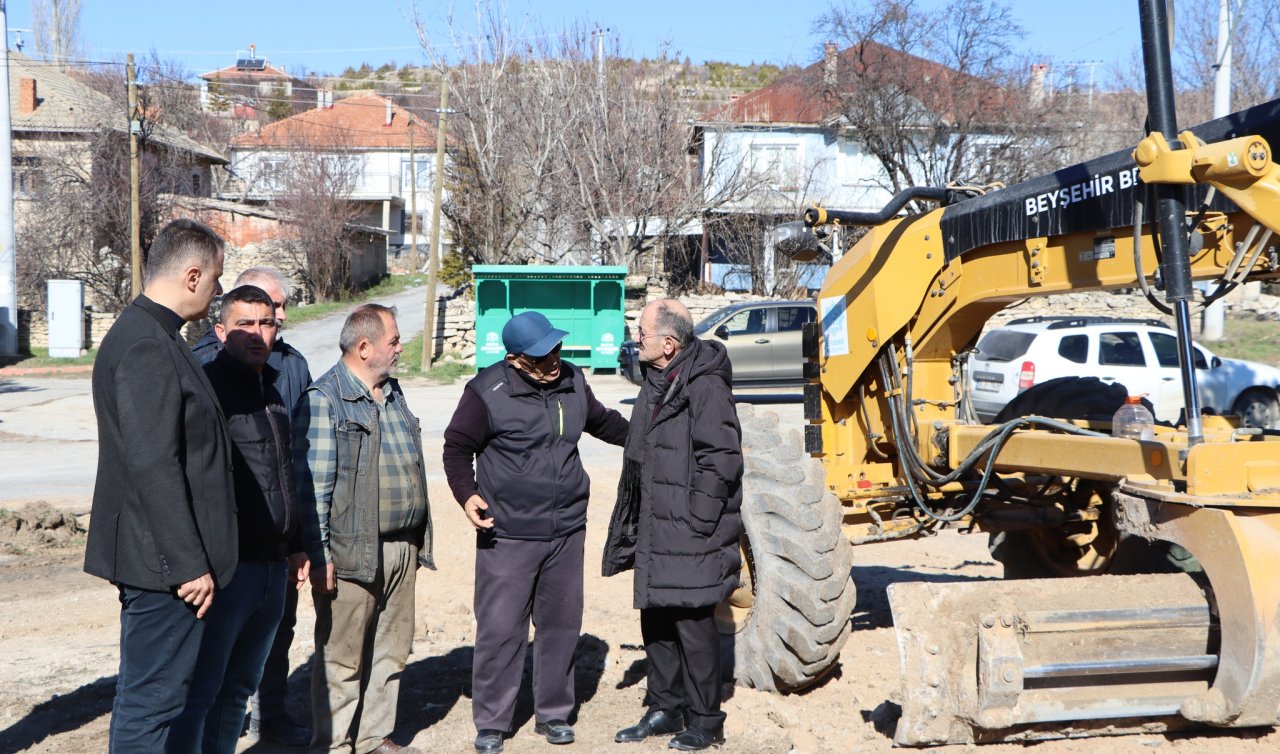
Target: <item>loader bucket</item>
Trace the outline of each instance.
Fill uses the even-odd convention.
[[[903,677],[902,710],[895,737],[897,745],[916,746],[1166,730],[1187,724],[1178,714],[1183,701],[1208,690],[1218,665],[1218,632],[1204,588],[1187,573],[1062,579],[978,582],[965,584],[898,583],[888,587]]]

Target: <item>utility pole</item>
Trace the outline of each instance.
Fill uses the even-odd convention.
[[[418,236],[419,228],[416,197],[418,172],[416,163],[414,133],[415,121],[411,115],[408,122],[409,142],[409,170],[411,178],[410,221],[412,239],[411,244],[412,271],[417,274],[421,269],[418,246]]]
[[[435,315],[441,227],[441,212],[445,149],[446,115],[451,112],[448,108],[448,75],[442,73],[440,106],[434,110],[438,113],[437,132],[437,139],[433,185],[434,196],[432,214],[431,240],[428,264],[428,282],[424,321],[424,340],[421,369],[424,373],[429,370],[434,359]]]
[[[17,282],[16,239],[13,202],[12,141],[12,128],[9,89],[9,59],[7,45],[8,34],[6,1],[0,0],[0,45],[3,52],[3,69],[0,73],[0,158],[0,355],[18,355],[17,324]]]
[[[1214,103],[1213,116],[1217,118],[1230,114],[1231,105],[1232,31],[1234,26],[1232,17],[1231,0],[1219,0],[1218,32],[1214,82]],[[1224,335],[1224,301],[1219,300],[1205,307],[1201,315],[1201,323],[1200,336],[1202,340],[1211,341],[1221,340]]]
[[[140,166],[138,137],[141,127],[138,105],[134,59],[133,54],[128,53],[126,66],[129,118],[130,184],[130,234],[132,279],[131,296],[136,299],[142,292],[142,264],[140,242]]]

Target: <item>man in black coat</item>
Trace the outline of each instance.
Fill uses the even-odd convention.
[[[477,533],[474,607],[477,629],[473,667],[472,714],[478,732],[474,747],[479,754],[499,753],[513,721],[532,617],[537,633],[533,652],[535,731],[553,744],[570,744],[575,738],[568,720],[575,706],[573,657],[579,637],[583,605],[583,556],[590,481],[580,459],[577,445],[584,432],[619,446],[627,435],[627,420],[594,397],[580,369],[560,357],[561,343],[568,332],[554,328],[544,315],[531,310],[514,316],[502,329],[507,358],[483,370],[468,383],[444,436],[443,464],[451,489]]]
[[[183,323],[206,317],[223,267],[223,243],[216,233],[198,222],[183,219],[171,222],[158,233],[148,253],[143,294],[125,309],[102,342],[94,365],[92,388],[98,425],[99,456],[84,570],[117,586],[121,603],[120,666],[110,731],[112,752],[159,752],[165,749],[170,724],[185,704],[205,623],[201,620],[233,573],[239,556],[230,441],[214,390],[179,332]]]
[[[719,637],[714,618],[714,607],[737,587],[740,563],[742,451],[741,434],[731,391],[731,366],[721,343],[695,339],[688,309],[668,298],[650,303],[639,318],[637,340],[646,377],[633,409],[618,500],[604,555],[605,576],[634,567],[634,604],[641,612],[641,628],[648,664],[648,710],[637,725],[618,731],[616,742],[637,742],[658,734],[676,734],[668,746],[682,751],[699,751],[724,742]]]
[[[295,720],[286,709],[290,665],[289,651],[294,635],[299,592],[290,588],[286,592],[284,609],[257,691],[253,698],[249,734],[290,746],[305,746],[311,739],[312,731]],[[285,341],[282,330],[286,321],[290,291],[288,278],[277,269],[263,266],[248,267],[238,275],[232,287],[252,285],[262,289],[271,298],[275,317],[281,329],[271,346],[267,365],[277,373],[274,385],[288,411],[292,414],[301,396],[312,381],[307,360],[303,354]],[[213,327],[191,349],[202,364],[209,364],[219,355],[223,346]]]

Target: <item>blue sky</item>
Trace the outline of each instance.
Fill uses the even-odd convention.
[[[130,51],[142,54],[154,49],[165,59],[182,61],[194,74],[227,65],[251,43],[272,62],[293,71],[339,72],[350,64],[424,61],[413,29],[405,16],[410,0],[310,0],[83,0],[81,31],[91,59],[115,59]],[[736,62],[809,63],[818,57],[822,40],[812,32],[813,21],[829,6],[830,2],[762,0],[614,0],[507,0],[508,15],[518,29],[522,19],[534,17],[546,28],[576,18],[618,33],[624,53],[637,57],[654,55],[664,46],[697,62],[709,59]],[[1127,60],[1138,44],[1137,3],[1132,0],[1073,0],[1068,4],[1043,0],[1017,0],[1011,4],[1028,32],[1020,47],[1057,63]],[[444,15],[454,6],[460,30],[475,28],[472,2],[418,0],[435,39],[447,41]],[[9,1],[9,29],[31,27],[27,1]],[[919,0],[925,6],[941,6],[941,0]]]

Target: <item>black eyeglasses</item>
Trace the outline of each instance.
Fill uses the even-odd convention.
[[[527,354],[521,354],[525,359],[534,364],[541,364],[548,360],[551,356],[560,354],[562,347],[562,343],[559,343],[549,352],[543,356],[539,357],[535,357]]]

